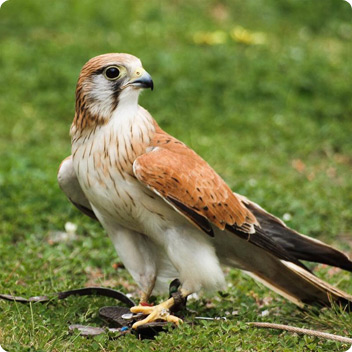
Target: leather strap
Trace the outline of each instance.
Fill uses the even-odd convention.
[[[89,287],[85,288],[76,289],[54,293],[49,295],[41,296],[37,296],[31,297],[27,299],[19,296],[15,296],[6,294],[0,294],[0,299],[16,302],[23,303],[28,303],[35,302],[44,303],[48,302],[54,298],[49,296],[55,296],[59,299],[64,299],[70,296],[74,295],[83,296],[92,295],[96,295],[108,297],[113,298],[125,304],[129,307],[136,306],[135,302],[129,298],[124,294],[116,290],[110,288],[98,287]]]

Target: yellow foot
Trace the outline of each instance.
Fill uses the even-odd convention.
[[[175,316],[171,315],[169,310],[174,304],[174,299],[170,297],[170,299],[155,306],[141,306],[141,305],[133,307],[129,310],[133,313],[141,313],[149,316],[144,319],[139,321],[133,324],[132,328],[135,329],[144,324],[154,322],[158,320],[162,320],[173,323],[177,325],[183,322],[181,319]]]

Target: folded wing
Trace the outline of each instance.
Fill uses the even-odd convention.
[[[97,219],[95,215],[88,200],[84,194],[80,186],[73,167],[72,161],[72,157],[71,155],[63,160],[59,168],[57,177],[59,185],[61,189],[65,194],[72,204],[76,207],[83,213],[96,221]]]

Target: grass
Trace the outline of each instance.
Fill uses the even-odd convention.
[[[346,2],[337,0],[197,1],[79,1],[9,0],[1,7],[0,36],[2,53],[0,60],[0,292],[28,296],[48,293],[95,283],[134,293],[137,289],[124,269],[115,267],[119,260],[101,227],[72,208],[56,184],[56,172],[60,161],[70,153],[69,127],[73,117],[75,84],[81,67],[90,57],[107,52],[128,52],[139,56],[153,77],[156,87],[154,93],[146,92],[141,98],[141,104],[149,110],[164,129],[185,142],[205,158],[223,177],[234,190],[247,196],[279,216],[291,216],[288,225],[351,253],[352,203],[352,150],[351,127],[352,104],[349,78],[352,74],[351,47],[352,34],[351,9]],[[197,322],[160,335],[153,341],[139,341],[133,335],[113,341],[107,335],[89,339],[68,333],[68,323],[99,325],[98,308],[114,301],[100,298],[70,298],[66,301],[54,301],[47,305],[34,304],[30,306],[0,301],[0,345],[7,351],[112,351],[119,350],[156,351],[202,350],[235,351],[344,351],[348,345],[275,331],[250,328],[244,324],[249,321],[267,321],[292,324],[348,336],[352,328],[352,316],[337,310],[302,311],[234,269],[227,274],[230,285],[227,297],[205,297],[189,304],[201,316],[223,316],[229,313],[227,322]],[[321,266],[317,268],[322,278],[352,293],[351,275],[333,271]],[[55,231],[62,231],[67,221],[77,224],[77,238],[67,242],[52,242]]]

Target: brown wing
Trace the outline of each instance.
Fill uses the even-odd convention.
[[[199,227],[208,233],[213,234],[209,222],[223,230],[228,226],[234,226],[244,233],[255,233],[253,224],[257,224],[255,217],[241,202],[217,173],[198,155],[182,143],[164,132],[156,125],[157,130],[149,152],[137,158],[134,164],[134,172],[139,181],[156,192]]]

